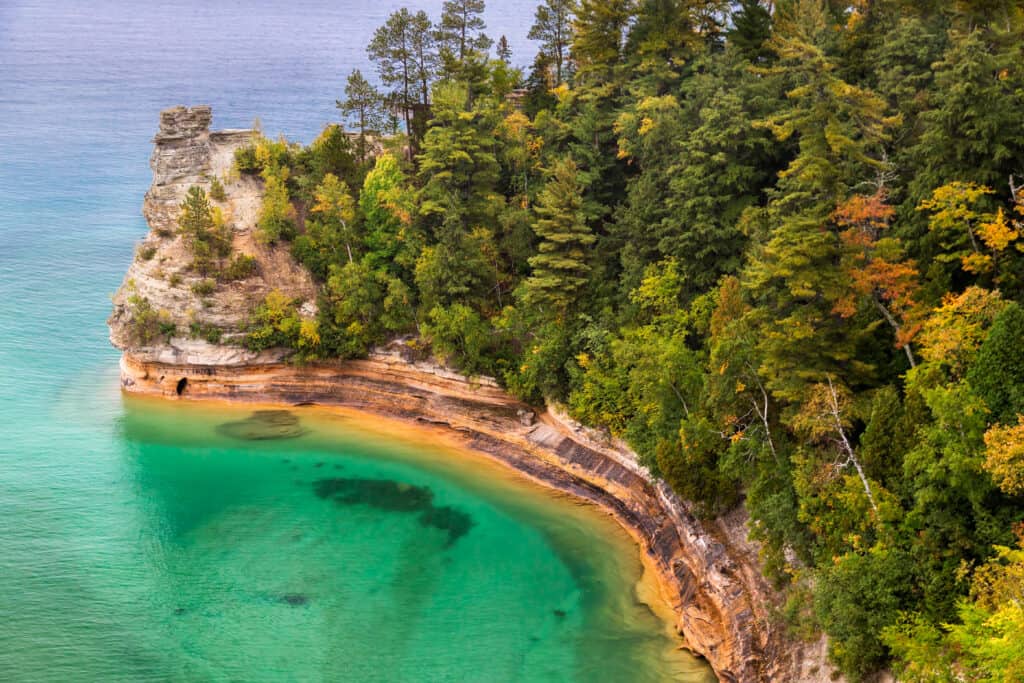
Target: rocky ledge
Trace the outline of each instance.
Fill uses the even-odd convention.
[[[249,131],[210,132],[210,107],[178,107],[162,112],[151,163],[155,178],[142,207],[151,229],[114,300],[114,311],[110,319],[111,341],[122,350],[121,380],[124,391],[166,397],[296,404],[313,403],[348,407],[447,429],[469,449],[505,463],[538,482],[601,505],[630,530],[662,578],[678,615],[678,629],[692,650],[705,657],[723,682],[835,680],[825,661],[824,641],[806,643],[793,640],[775,616],[780,597],[763,578],[757,546],[747,540],[748,530],[742,508],[712,521],[702,520],[662,482],[652,477],[627,447],[580,426],[554,410],[539,410],[514,400],[488,378],[469,379],[436,364],[412,359],[401,342],[376,351],[366,360],[302,366],[287,363],[284,349],[254,354],[231,342],[241,334],[251,306],[273,288],[303,302],[308,314],[315,313],[315,288],[308,273],[293,261],[286,247],[261,245],[253,236],[262,190],[261,180],[231,173],[233,151],[251,139]],[[210,188],[217,177],[226,192],[216,203],[232,233],[232,252],[251,256],[259,266],[251,276],[204,293],[191,269],[191,258],[176,230],[178,209],[190,185]],[[176,333],[142,342],[132,330],[140,299]],[[224,336],[212,342],[188,333],[205,325],[215,326]]]

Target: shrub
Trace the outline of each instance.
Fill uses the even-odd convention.
[[[182,276],[178,273],[172,273],[168,279],[168,284],[172,287],[176,287],[180,286],[182,282]]]
[[[129,328],[132,339],[137,343],[144,346],[151,344],[161,338],[169,339],[176,331],[176,327],[167,311],[155,309],[147,297],[134,294],[128,298],[128,308],[130,312]]]
[[[202,339],[212,344],[218,344],[221,340],[223,332],[219,327],[211,323],[202,323],[193,321],[190,325],[190,337]]]
[[[226,192],[224,186],[219,178],[215,176],[213,176],[210,181],[210,188],[209,195],[213,200],[221,202],[226,201]]]
[[[137,252],[137,256],[139,260],[145,261],[149,261],[154,257],[157,250],[155,246],[149,245],[141,245]]]
[[[192,285],[191,290],[196,296],[205,297],[212,295],[216,289],[216,281],[211,278],[204,278],[204,279]]]
[[[255,309],[249,317],[246,337],[242,344],[251,351],[260,351],[270,348],[289,348],[299,350],[311,349],[319,344],[319,337],[316,333],[315,323],[303,320],[298,311],[298,302],[279,290],[272,290]]]
[[[255,144],[252,144],[236,149],[234,155],[234,168],[241,174],[256,175],[260,172],[262,167],[257,157]]]
[[[237,254],[229,263],[221,274],[220,279],[223,281],[231,281],[242,280],[256,275],[258,270],[258,264],[255,258],[251,256],[243,254]]]

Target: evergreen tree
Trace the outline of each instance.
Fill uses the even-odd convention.
[[[512,50],[505,35],[501,35],[496,45],[496,55],[498,59],[508,66],[510,66],[512,62]]]
[[[574,37],[571,49],[571,54],[577,68],[578,77],[585,83],[595,85],[611,81],[622,61],[622,51],[626,30],[634,12],[634,0],[580,0],[573,24]]]
[[[915,204],[928,196],[935,188],[954,181],[967,181],[1000,189],[1002,198],[1007,198],[1006,182],[1011,173],[1021,173],[1021,161],[1024,157],[1024,120],[1018,113],[1024,109],[1024,60],[1020,59],[1019,43],[1011,42],[1004,47],[989,41],[981,30],[954,36],[953,42],[943,59],[935,65],[935,89],[930,97],[929,109],[920,116],[921,133],[919,141],[910,154],[915,172],[911,183],[909,200]]]
[[[436,37],[445,71],[449,75],[458,74],[463,66],[472,58],[487,53],[493,41],[482,32],[486,27],[483,17],[485,6],[484,0],[445,0],[442,7],[442,15],[436,30]]]
[[[968,372],[967,379],[973,389],[991,411],[993,420],[1012,425],[1020,415],[1024,415],[1024,320],[1024,310],[1015,303],[1010,303],[999,313],[978,352],[977,359]]]
[[[412,135],[412,116],[416,103],[417,72],[413,49],[413,17],[407,9],[403,8],[389,16],[384,25],[377,29],[368,47],[368,55],[377,65],[379,75],[383,84],[392,88],[389,99],[390,104],[397,108],[404,120],[406,133]]]
[[[525,283],[526,301],[555,319],[563,319],[579,297],[587,279],[589,268],[587,252],[596,239],[589,229],[583,215],[582,188],[575,163],[570,159],[555,161],[549,172],[548,180],[538,198],[536,209],[538,218],[532,227],[540,241],[537,254],[529,259],[532,273]]]
[[[744,59],[755,64],[763,64],[769,61],[773,56],[773,52],[766,44],[771,34],[771,13],[762,5],[760,0],[740,0],[732,15],[732,28],[727,34],[728,43],[742,55]]]
[[[545,0],[544,4],[539,5],[536,9],[534,22],[529,31],[528,38],[541,43],[540,51],[554,67],[555,84],[562,84],[569,76],[568,61],[569,49],[572,42],[572,15],[574,7],[574,0]]]
[[[830,214],[857,182],[886,168],[876,157],[885,138],[885,127],[893,122],[884,116],[884,103],[871,92],[843,81],[821,46],[828,24],[824,7],[816,0],[797,0],[783,12],[781,6],[771,44],[781,62],[772,70],[795,83],[787,94],[793,105],[761,123],[783,141],[794,135],[798,136],[799,153],[780,175],[769,206],[770,238],[753,253],[744,281],[766,316],[761,343],[764,373],[775,395],[787,401],[799,401],[808,383],[821,383],[829,372],[848,381],[864,381],[872,368],[855,357],[854,347],[858,339],[855,331],[835,317],[832,311],[837,293],[843,289],[843,276],[836,267],[839,257],[839,238]]]
[[[359,70],[355,68],[348,77],[345,90],[346,98],[344,102],[336,100],[336,106],[346,118],[353,119],[359,133],[358,156],[360,162],[365,162],[367,158],[367,132],[379,132],[383,122],[381,107],[382,98],[379,92],[364,78]]]
[[[185,199],[180,206],[178,221],[178,232],[193,255],[191,267],[202,275],[207,275],[214,271],[214,267],[220,265],[222,259],[231,253],[231,233],[216,207],[211,206],[207,193],[200,186],[193,186],[188,189]]]
[[[500,175],[500,168],[496,156],[496,112],[479,102],[467,111],[467,87],[461,83],[441,82],[434,89],[434,114],[419,157],[419,175],[423,184],[419,194],[419,214],[426,231],[436,243],[423,253],[416,267],[417,282],[429,284],[430,296],[424,295],[424,303],[429,310],[435,303],[444,303],[471,294],[474,301],[481,304],[494,288],[493,269],[488,266],[485,252],[493,249],[490,227],[494,224],[501,202],[495,191]]]

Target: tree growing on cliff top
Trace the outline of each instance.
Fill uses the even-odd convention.
[[[413,123],[414,113],[429,104],[429,83],[432,76],[435,61],[431,43],[432,25],[426,14],[421,11],[414,15],[407,9],[403,8],[389,16],[384,25],[377,29],[368,47],[368,56],[376,63],[382,83],[391,88],[388,100],[403,118],[412,149],[415,149],[418,139]]]
[[[469,56],[474,53],[479,54],[486,53],[493,41],[482,32],[486,26],[482,16],[485,8],[484,0],[447,0],[443,3],[442,14],[436,33],[436,38],[446,71],[455,72],[457,66],[464,64]]]
[[[541,54],[545,55],[554,66],[556,85],[562,83],[568,75],[567,65],[569,48],[572,40],[572,15],[574,4],[573,0],[545,0],[544,4],[540,5],[536,8],[534,23],[530,30],[527,38],[541,42]]]
[[[360,163],[365,162],[368,154],[367,132],[377,132],[384,126],[384,119],[382,107],[382,96],[376,88],[366,80],[359,70],[355,69],[348,76],[345,89],[346,100],[342,101],[336,101],[336,105],[346,119],[346,123],[354,124],[358,131],[357,153]]]

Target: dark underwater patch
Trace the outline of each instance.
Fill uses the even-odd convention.
[[[241,440],[271,440],[296,438],[303,435],[306,431],[301,425],[298,416],[287,410],[259,410],[253,412],[251,416],[243,420],[224,423],[217,427],[217,432],[222,435]]]
[[[281,596],[281,602],[285,603],[292,606],[301,606],[306,604],[309,602],[309,598],[305,595],[296,593],[289,593]]]
[[[435,506],[433,502],[433,492],[427,487],[413,485],[395,481],[354,478],[327,478],[313,482],[314,493],[320,498],[332,500],[339,505],[362,505],[391,512],[418,513],[418,521],[425,527],[432,527],[448,534],[446,546],[451,546],[460,538],[468,533],[475,523],[470,515],[450,506]]]

